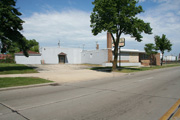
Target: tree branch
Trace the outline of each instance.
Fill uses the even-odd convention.
[[[110,32],[111,35],[113,39],[113,43],[115,44],[115,39],[112,33]]]

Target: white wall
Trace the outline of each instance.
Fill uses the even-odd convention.
[[[28,57],[23,56],[25,55],[15,55],[15,60],[17,64],[41,64],[41,56],[40,55],[36,56],[38,55],[32,56],[31,55]]]
[[[141,63],[121,63],[121,66],[141,66]],[[105,66],[110,67],[114,64],[110,63],[103,63],[102,66]],[[119,63],[117,63],[117,66],[119,66]]]
[[[130,60],[130,56],[129,53],[125,52],[123,52],[121,51],[120,55],[120,59],[123,60]],[[119,54],[117,59],[118,61],[119,59]],[[113,58],[114,60],[114,55]]]
[[[66,54],[66,58],[65,62],[66,61],[65,63],[74,64],[81,64],[81,53],[82,49],[78,48],[67,48],[51,47],[45,47],[41,48],[42,60],[44,60],[44,63],[47,64],[57,64],[59,63],[59,59],[58,54],[60,54],[62,52]]]
[[[176,56],[165,56],[164,59],[166,61],[176,61]]]
[[[82,59],[82,63],[95,64],[101,64],[108,61],[108,49],[102,49],[100,50],[96,50],[86,51],[82,51],[81,57]]]

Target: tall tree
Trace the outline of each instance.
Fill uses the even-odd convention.
[[[163,56],[165,51],[167,50],[169,53],[172,49],[172,45],[170,41],[171,40],[169,40],[165,37],[167,36],[163,34],[162,37],[161,37],[157,35],[154,37],[155,42],[156,46],[156,49],[161,51],[162,55],[161,62],[161,67],[163,63]]]
[[[23,28],[22,25],[24,21],[19,18],[22,14],[19,12],[17,8],[15,8],[16,4],[16,1],[14,0],[0,0],[0,39],[2,43],[2,49],[5,50],[9,44],[16,43],[21,47],[26,57],[27,55],[28,57],[27,48],[26,42],[23,38],[25,37],[19,32],[24,29]]]
[[[120,38],[122,34],[128,34],[135,38],[138,42],[141,42],[142,41],[142,37],[141,33],[143,32],[147,34],[151,34],[152,28],[150,27],[150,23],[146,23],[142,20],[137,18],[136,15],[142,12],[143,12],[142,6],[137,6],[137,0],[93,0],[95,1],[91,3],[94,5],[93,11],[91,14],[91,23],[92,31],[93,35],[97,35],[103,31],[107,31],[107,32],[111,33],[112,38],[115,46],[113,53],[114,52],[113,70],[115,70],[117,65],[118,50],[118,46]]]
[[[154,44],[150,43],[149,44],[145,44],[145,45],[144,49],[146,53],[150,58],[150,66],[152,63],[152,58],[153,58],[155,54],[157,54],[156,48]]]

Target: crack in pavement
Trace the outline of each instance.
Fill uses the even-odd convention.
[[[3,103],[0,103],[1,105],[11,110],[12,112],[17,114],[24,118],[24,119],[29,120],[30,120],[30,119],[26,117],[20,113],[19,114],[18,110],[16,110],[13,108]],[[10,113],[5,113],[8,114]],[[3,114],[2,113],[2,115],[3,115]]]

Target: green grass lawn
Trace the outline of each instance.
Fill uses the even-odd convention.
[[[35,84],[48,83],[53,82],[51,81],[39,78],[31,77],[17,77],[13,78],[9,77],[7,78],[0,78],[0,88],[10,87],[19,86],[31,85]]]
[[[143,71],[157,69],[166,68],[171,67],[180,66],[180,64],[167,64],[162,66],[158,66],[144,67],[124,67],[118,68],[118,70],[116,72],[128,73],[135,72]],[[91,70],[104,71],[111,72],[112,71],[112,67],[94,67],[92,68],[91,69]]]
[[[12,64],[4,63],[0,63],[0,74],[16,74],[31,73],[37,73],[37,72],[34,68],[26,66],[27,65],[17,64]]]

